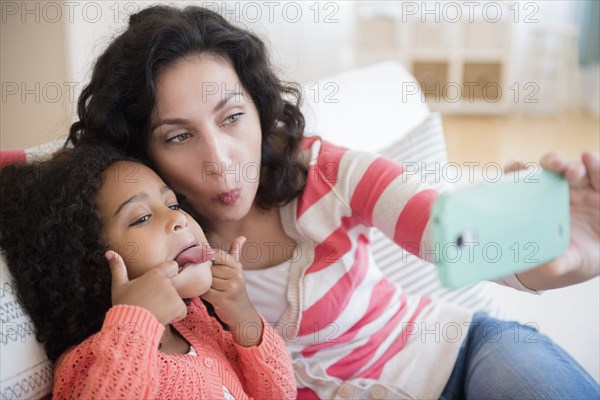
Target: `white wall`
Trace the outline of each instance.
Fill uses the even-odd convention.
[[[0,116],[0,148],[21,148],[49,141],[65,134],[70,123],[71,105],[75,98],[68,76],[66,58],[64,23],[48,10],[44,19],[40,2],[28,2],[28,12],[23,12],[26,2],[1,2],[0,7],[1,11],[0,34],[0,77],[1,83]]]
[[[592,65],[586,66],[581,69],[581,77],[580,88],[582,109],[600,118],[600,64],[597,63]]]
[[[231,21],[257,33],[269,46],[274,64],[284,79],[302,82],[310,82],[352,67],[354,59],[353,55],[354,13],[356,2],[331,2],[316,4],[312,2],[259,2],[183,1],[175,3],[179,6],[190,5],[204,6],[219,12]],[[67,24],[68,52],[69,75],[77,82],[86,82],[92,66],[91,62],[125,26],[129,12],[139,10],[157,2],[93,2],[99,6],[80,7],[82,16],[77,14],[73,22]],[[95,17],[98,9],[101,17]]]

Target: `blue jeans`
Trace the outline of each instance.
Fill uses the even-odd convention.
[[[463,399],[600,399],[600,387],[590,375],[570,356],[547,337],[541,334],[534,328],[514,322],[496,320],[483,313],[475,313],[467,337],[460,351],[452,374],[441,396],[441,400]]]

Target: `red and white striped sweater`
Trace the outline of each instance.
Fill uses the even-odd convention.
[[[291,264],[287,295],[288,305],[276,327],[286,342],[291,353],[299,386],[312,389],[320,398],[438,398],[450,376],[457,354],[466,334],[473,313],[451,305],[436,303],[427,298],[414,298],[389,281],[375,265],[368,247],[371,227],[376,227],[408,251],[418,254],[421,241],[426,237],[431,205],[438,192],[427,188],[418,180],[405,180],[401,166],[375,154],[349,150],[314,137],[305,139],[303,144],[311,159],[305,191],[292,202],[280,208],[282,223],[287,234],[298,243]]]

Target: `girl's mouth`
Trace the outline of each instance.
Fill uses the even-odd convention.
[[[193,263],[201,263],[205,262],[209,260],[214,256],[214,252],[212,249],[196,244],[194,244],[180,252],[175,258],[175,260],[179,267],[179,272],[181,272],[186,264]]]

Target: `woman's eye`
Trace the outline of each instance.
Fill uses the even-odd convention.
[[[184,141],[189,138],[190,134],[186,132],[185,133],[181,133],[171,137],[167,139],[167,143],[180,143]]]
[[[171,209],[176,211],[180,210],[180,208],[179,204],[174,204],[169,206],[167,206]]]
[[[224,121],[225,124],[232,124],[236,122],[244,113],[240,112],[232,115],[226,118]]]
[[[150,214],[149,214],[141,217],[132,223],[131,222],[130,226],[134,226],[139,225],[144,223],[150,219]]]

